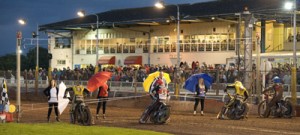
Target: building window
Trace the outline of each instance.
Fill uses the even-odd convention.
[[[206,45],[206,51],[212,51],[212,42],[210,40]]]
[[[200,43],[198,46],[198,51],[204,51],[205,45],[204,43]]]
[[[189,41],[186,41],[184,45],[184,52],[190,52],[190,45]]]
[[[96,45],[92,45],[92,54],[96,54]],[[100,46],[99,48],[101,49]]]
[[[107,54],[109,53],[109,47],[108,46],[104,46],[104,53]]]
[[[153,53],[156,53],[157,51],[157,45],[154,45],[153,48]]]
[[[171,52],[176,52],[176,43],[172,43],[174,44],[171,44]]]
[[[219,51],[220,45],[219,41],[215,42],[214,40],[213,45],[213,51]]]
[[[66,65],[66,60],[57,60],[57,65]]]
[[[118,44],[117,42],[117,53],[122,53],[122,44]]]
[[[129,51],[128,47],[129,49],[129,46],[125,44],[123,46],[123,53],[128,53]]]
[[[221,51],[227,51],[227,41],[225,40],[224,39],[221,43]]]
[[[86,40],[86,46],[87,50],[86,48],[86,54],[92,54],[92,48],[91,43],[92,45],[91,40]]]
[[[161,53],[166,52],[170,52],[170,46],[169,48],[170,44],[169,46],[170,38],[167,36],[163,36],[161,37],[156,37],[156,44],[154,48],[154,52],[158,52]]]
[[[116,45],[111,45],[110,48],[110,53],[116,53],[116,47],[117,49]]]
[[[192,52],[196,52],[197,51],[197,47],[196,40],[192,40],[191,49]]]
[[[164,46],[165,45],[159,44],[158,47],[158,52],[163,52]]]
[[[135,53],[135,45],[131,45],[129,46],[130,48],[130,53]]]
[[[229,39],[229,50],[235,50],[235,40],[233,40]]]
[[[69,37],[55,37],[55,49],[62,48],[71,48],[71,38]]]
[[[168,44],[166,45],[165,46],[165,52],[170,52],[170,45]]]
[[[148,41],[147,44],[146,42],[144,46],[143,44],[143,53],[148,53],[149,52],[149,48],[147,47],[149,47],[148,43],[149,45]]]
[[[183,52],[183,45],[182,40],[178,41],[180,42],[180,52]]]

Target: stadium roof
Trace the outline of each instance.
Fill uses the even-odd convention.
[[[235,13],[241,13],[246,6],[250,12],[254,14],[255,18],[259,20],[263,19],[268,20],[273,20],[286,22],[290,22],[291,18],[291,14],[287,11],[283,9],[284,0],[220,0],[208,2],[189,4],[182,4],[178,5],[180,9],[181,23],[195,23],[200,22],[211,21],[211,17],[215,17],[217,19],[225,21],[236,21],[238,17]],[[112,10],[104,12],[98,13],[96,14],[99,16],[100,28],[115,27],[145,26],[159,25],[163,25],[168,24],[174,22],[177,15],[177,9],[176,5],[168,5],[163,9],[158,9],[154,7],[146,7],[138,8],[122,9]],[[84,28],[91,28],[91,25],[95,25],[97,21],[95,15],[89,15],[83,18],[78,18],[47,24],[40,26],[40,30],[72,30]]]

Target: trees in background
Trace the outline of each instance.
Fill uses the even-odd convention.
[[[36,48],[32,48],[26,55],[21,54],[21,71],[23,71],[26,69],[35,69],[36,65]],[[6,70],[4,71],[11,70],[16,70],[16,55],[15,53],[13,54],[8,54],[0,57],[0,70]],[[48,54],[48,50],[45,48],[39,47],[39,67],[48,69],[49,65]]]

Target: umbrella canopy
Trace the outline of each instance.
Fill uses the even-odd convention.
[[[111,78],[112,74],[113,73],[109,72],[103,71],[104,72],[99,72],[94,75],[88,80],[87,89],[91,92],[95,91],[97,89],[105,83]]]
[[[201,74],[195,74],[189,77],[185,82],[184,88],[187,90],[192,91],[190,92],[195,92],[195,87],[198,83],[198,81],[201,77],[202,78],[204,79],[204,83],[206,87],[210,87],[212,83],[212,79],[209,75],[204,73],[199,73]]]
[[[59,85],[58,101],[58,108],[60,115],[61,115],[68,105],[69,101],[69,99],[65,98],[64,97],[66,88],[67,88],[65,84],[64,84],[62,81]]]
[[[149,74],[147,78],[145,79],[143,83],[143,87],[146,92],[149,92],[150,87],[152,83],[157,76],[158,78],[160,73],[161,72],[157,71],[156,72]],[[171,81],[170,77],[168,73],[164,73],[163,76],[166,80],[167,83],[170,83]]]

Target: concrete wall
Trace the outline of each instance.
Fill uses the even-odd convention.
[[[48,52],[51,53],[52,53],[51,67],[57,68],[60,69],[64,68],[69,67],[71,68],[73,64],[72,62],[73,56],[72,52],[72,48],[63,48],[58,47],[58,49],[55,45],[55,38],[57,37],[61,37],[65,36],[69,37],[71,36],[70,33],[66,32],[57,34],[52,33],[48,33],[48,35],[50,38],[48,41]],[[67,62],[64,64],[58,64],[58,60],[64,60]],[[70,43],[72,44],[72,42]],[[70,46],[72,47],[72,45]]]

